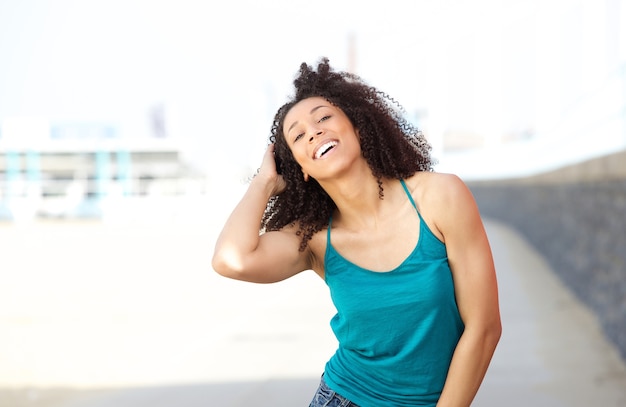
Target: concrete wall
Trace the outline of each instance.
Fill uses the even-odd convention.
[[[626,361],[626,151],[529,178],[485,182],[472,182],[468,184],[474,194],[483,216],[505,221],[519,230],[542,253],[558,275],[573,292],[597,314],[608,337],[618,348],[622,356]]]

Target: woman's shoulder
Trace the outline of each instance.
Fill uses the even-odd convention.
[[[422,216],[433,231],[439,238],[443,237],[444,225],[450,221],[450,217],[455,217],[459,212],[459,208],[468,208],[473,198],[468,188],[461,178],[455,174],[431,172],[420,172],[409,178],[405,181],[414,200]]]
[[[434,200],[442,204],[441,200],[446,200],[455,199],[461,193],[467,190],[467,187],[460,177],[454,174],[422,171],[416,173],[411,177],[406,179],[405,181],[412,195],[422,201],[430,201]]]

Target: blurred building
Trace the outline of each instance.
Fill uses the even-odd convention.
[[[44,120],[30,119],[16,119],[4,121],[0,135],[0,219],[9,220],[40,218],[101,218],[107,215],[106,210],[113,210],[110,203],[128,204],[150,198],[169,197],[194,194],[203,194],[205,190],[205,177],[184,161],[181,152],[181,146],[173,139],[165,137],[119,137],[117,129],[114,125],[98,123],[69,123],[50,125]]]

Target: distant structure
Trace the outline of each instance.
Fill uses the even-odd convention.
[[[173,139],[166,137],[162,121],[157,120],[161,115],[154,111],[154,136],[141,138],[120,138],[116,127],[110,124],[92,123],[73,123],[50,125],[42,121],[23,121],[3,123],[0,135],[0,220],[13,220],[43,218],[104,218],[112,201],[128,203],[149,198],[201,194],[205,192],[205,177],[183,161],[180,147]]]
[[[356,34],[352,32],[348,34],[348,60],[347,69],[349,73],[357,74],[357,53]]]

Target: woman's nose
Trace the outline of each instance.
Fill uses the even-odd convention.
[[[322,134],[322,130],[316,130],[311,134],[309,139],[309,143],[313,141],[314,140],[316,136],[318,136]]]

